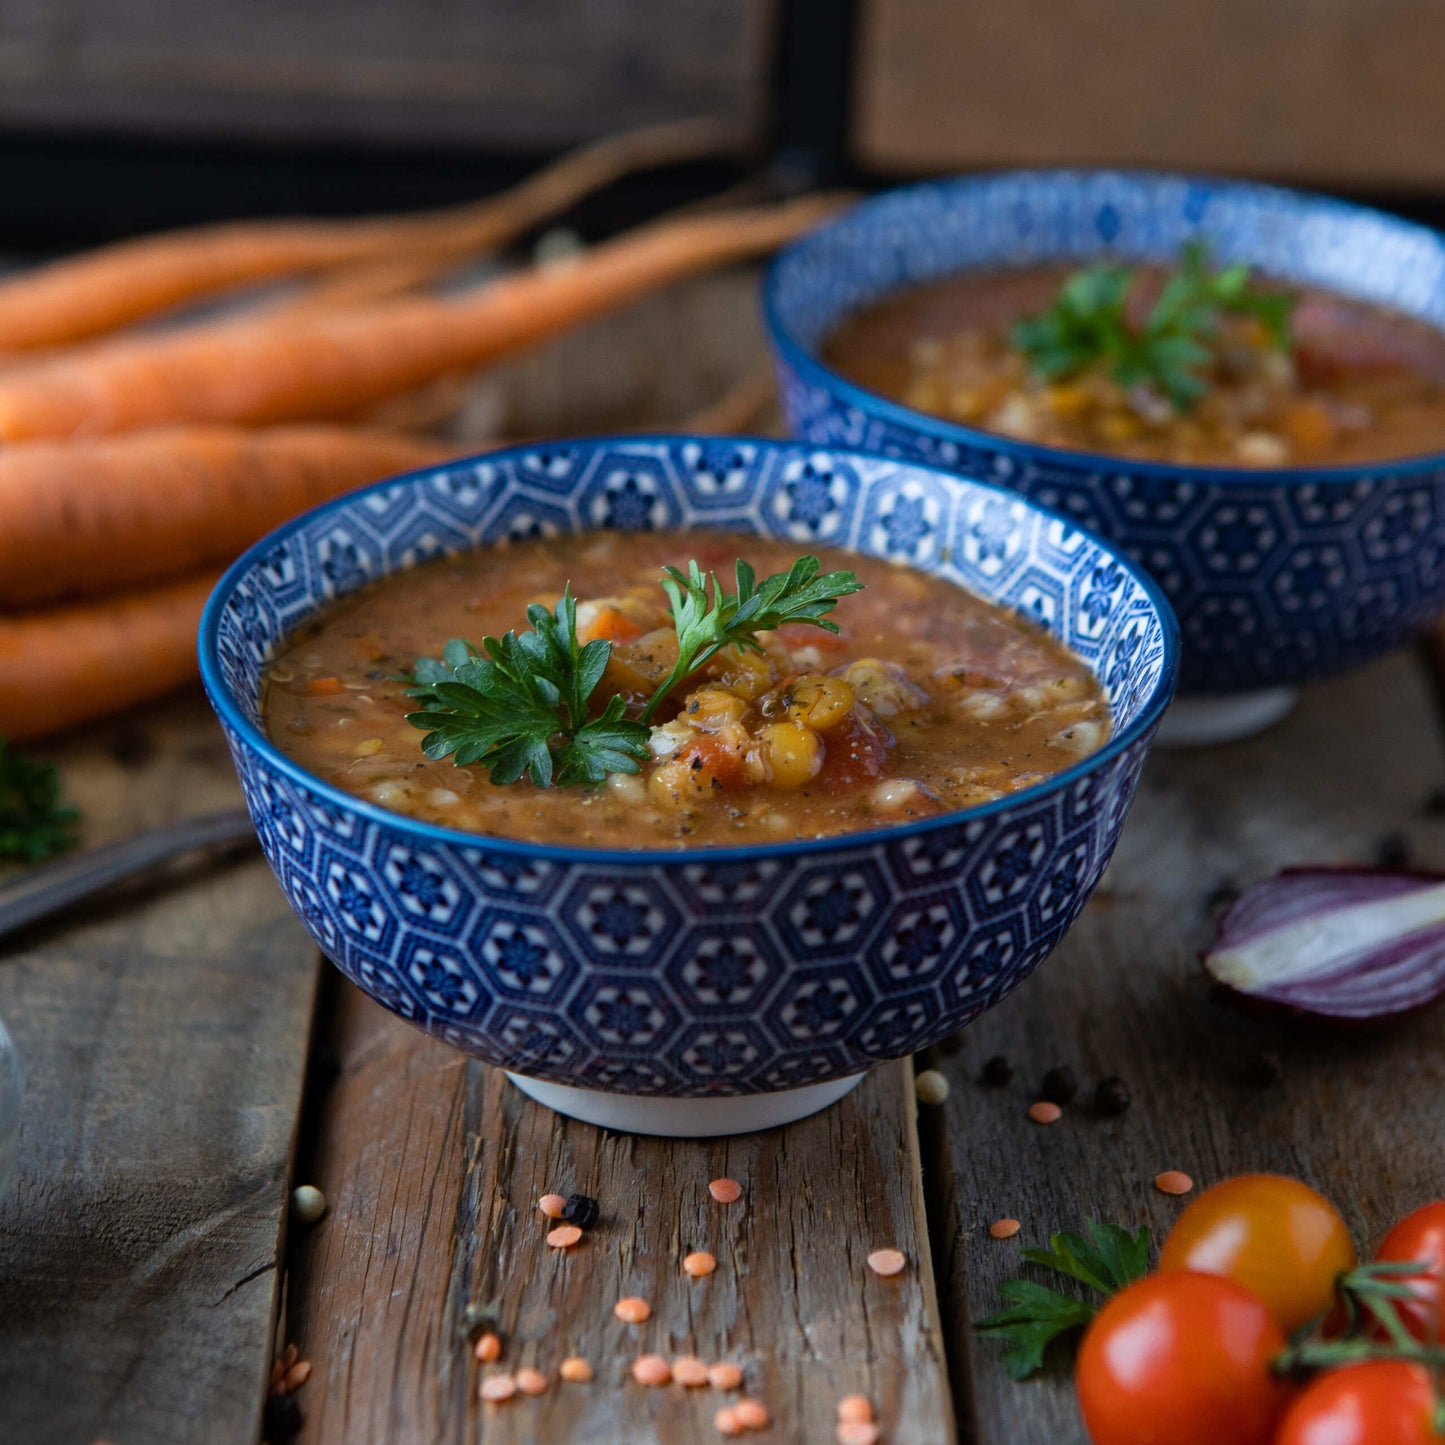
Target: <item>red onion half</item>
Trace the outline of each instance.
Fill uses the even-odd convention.
[[[1221,919],[1216,940],[1204,958],[1206,968],[1222,984],[1252,998],[1323,1017],[1346,1020],[1380,1019],[1419,1008],[1445,993],[1445,874],[1323,866],[1288,869],[1248,889]]]

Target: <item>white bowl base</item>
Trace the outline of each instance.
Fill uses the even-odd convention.
[[[852,1090],[865,1075],[860,1074],[794,1089],[760,1094],[705,1098],[667,1098],[606,1092],[533,1079],[509,1072],[506,1077],[527,1096],[559,1113],[594,1125],[637,1134],[684,1138],[742,1134],[797,1121],[831,1105]]]
[[[1185,696],[1176,698],[1165,714],[1156,737],[1157,746],[1169,748],[1208,746],[1245,739],[1265,730],[1284,718],[1293,707],[1298,697],[1298,690],[1289,686],[1214,696]]]

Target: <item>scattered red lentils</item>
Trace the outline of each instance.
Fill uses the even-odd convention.
[[[480,1396],[485,1402],[500,1403],[511,1399],[517,1391],[517,1383],[511,1375],[501,1374],[488,1377],[481,1382],[479,1389]]]
[[[867,1256],[867,1265],[878,1275],[888,1277],[901,1273],[907,1264],[907,1255],[896,1249],[888,1248],[874,1251]]]
[[[748,1430],[763,1430],[770,1424],[770,1415],[765,1405],[759,1400],[752,1398],[745,1398],[738,1401],[733,1408],[737,1418]]]
[[[672,1378],[679,1384],[687,1388],[703,1386],[709,1384],[709,1373],[707,1367],[699,1360],[693,1357],[679,1357],[672,1362]]]
[[[1021,1228],[1020,1220],[1008,1217],[1003,1217],[993,1222],[989,1227],[989,1233],[995,1239],[1001,1240],[1010,1238],[1017,1234]]]
[[[312,1373],[312,1364],[308,1361],[300,1360],[290,1367],[282,1382],[282,1393],[289,1393],[302,1387],[309,1379]]]
[[[555,1249],[566,1249],[579,1242],[582,1237],[582,1230],[574,1225],[567,1224],[558,1227],[550,1231],[546,1237],[546,1244]]]
[[[730,1204],[737,1201],[742,1195],[742,1186],[735,1180],[728,1178],[719,1178],[709,1183],[708,1189],[711,1196],[717,1203]]]
[[[614,1313],[618,1319],[629,1324],[641,1324],[651,1317],[651,1308],[647,1301],[639,1297],[623,1297],[614,1306]]]
[[[730,1390],[739,1388],[743,1380],[743,1372],[739,1366],[730,1362],[721,1362],[708,1367],[708,1380],[715,1389]]]
[[[849,1395],[840,1400],[837,1409],[837,1417],[840,1422],[849,1423],[872,1422],[875,1417],[874,1409],[869,1398],[859,1395]]]
[[[1169,1195],[1182,1195],[1191,1191],[1195,1184],[1190,1176],[1178,1170],[1166,1170],[1156,1176],[1154,1182],[1157,1189]]]
[[[734,1407],[726,1407],[715,1413],[714,1424],[718,1432],[725,1436],[735,1436],[743,1434],[747,1428],[738,1418]]]
[[[554,1193],[549,1193],[541,1196],[538,1201],[538,1207],[542,1214],[551,1219],[560,1219],[566,1202],[565,1197]]]
[[[710,1275],[716,1270],[717,1262],[715,1258],[710,1252],[699,1251],[688,1254],[682,1261],[682,1267],[685,1273],[693,1278],[700,1278]]]
[[[836,1428],[836,1439],[839,1445],[876,1445],[880,1437],[878,1424],[871,1421],[840,1421]]]
[[[481,1363],[491,1363],[497,1361],[501,1354],[501,1342],[499,1337],[495,1332],[487,1331],[479,1336],[474,1347],[475,1358]]]
[[[515,1379],[518,1387],[525,1394],[535,1396],[544,1393],[548,1387],[548,1379],[541,1371],[529,1367],[520,1369],[516,1373]]]
[[[559,1375],[564,1381],[578,1383],[587,1382],[593,1379],[593,1370],[589,1363],[581,1357],[568,1357],[562,1361],[559,1367]]]
[[[1045,1100],[1040,1100],[1030,1105],[1027,1112],[1030,1119],[1037,1123],[1044,1125],[1052,1124],[1058,1121],[1062,1116],[1063,1111],[1058,1104]]]
[[[639,1384],[655,1387],[665,1386],[672,1378],[671,1368],[662,1356],[654,1354],[642,1355],[635,1360],[631,1368],[632,1375]]]

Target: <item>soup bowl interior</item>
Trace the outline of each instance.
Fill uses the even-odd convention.
[[[844,1092],[871,1063],[909,1053],[961,1026],[1021,982],[1073,923],[1111,854],[1152,735],[1172,692],[1177,648],[1170,611],[1146,577],[1095,539],[1010,493],[912,464],[782,442],[658,437],[514,448],[381,483],[305,515],[250,550],[221,581],[202,620],[202,676],[226,734],[261,843],[286,895],[321,948],[350,979],[399,1016],[511,1073],[528,1091],[571,1114],[644,1132],[722,1134],[799,1117]],[[1024,614],[1083,659],[1104,685],[1114,733],[1100,750],[1038,785],[980,807],[891,828],[805,841],[685,851],[559,847],[469,834],[425,824],[349,795],[306,772],[267,739],[260,708],[262,668],[299,624],[365,582],[441,555],[520,538],[602,529],[718,528],[786,539],[802,553],[818,542],[908,563]]]
[[[1203,239],[1219,263],[1247,263],[1266,275],[1387,306],[1445,330],[1445,239],[1420,226],[1339,201],[1257,185],[1142,172],[1053,171],[998,174],[923,185],[874,197],[777,257],[764,283],[764,312],[792,432],[817,443],[862,447],[995,481],[1113,540],[1159,582],[1179,616],[1184,642],[1180,689],[1192,699],[1218,698],[1222,716],[1265,719],[1273,710],[1267,698],[1237,695],[1284,687],[1366,660],[1405,641],[1445,606],[1445,454],[1342,467],[1259,470],[1139,462],[1011,439],[924,414],[857,386],[819,360],[825,341],[842,320],[893,292],[949,275],[1112,258],[1168,264],[1189,241]]]

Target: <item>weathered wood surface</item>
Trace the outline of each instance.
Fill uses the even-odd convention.
[[[15,1038],[26,1076],[15,1178],[0,1198],[0,1440],[37,1445],[75,1445],[103,1437],[120,1445],[252,1445],[257,1438],[279,1290],[277,1263],[317,966],[315,955],[258,854],[181,867],[170,885],[137,886],[0,944],[0,1015]],[[98,844],[174,818],[240,801],[221,738],[199,695],[173,701],[57,749],[69,796],[85,810],[85,841]]]
[[[945,1445],[954,1432],[921,1201],[910,1070],[902,1064],[879,1069],[839,1106],[785,1129],[718,1141],[669,1141],[628,1136],[565,1120],[527,1100],[500,1076],[419,1035],[338,980],[330,1041],[342,1069],[321,1113],[310,1177],[332,1201],[329,1215],[303,1242],[292,1284],[291,1333],[316,1370],[303,1395],[308,1445],[366,1441],[675,1442],[714,1439],[712,1417],[732,1397],[713,1389],[642,1388],[626,1372],[640,1353],[734,1360],[746,1371],[746,1390],[769,1405],[775,1440],[830,1440],[842,1395],[868,1393],[893,1445]],[[539,1367],[553,1380],[546,1395],[483,1406],[466,1330],[467,1305],[492,1313],[506,1348],[500,1368]],[[602,1221],[570,1252],[548,1250],[538,1195],[576,1190],[599,1199]],[[911,1264],[897,1279],[878,1279],[864,1265],[870,1248],[902,1248]],[[620,1324],[611,1307],[627,1294],[649,1299],[654,1317],[641,1327]],[[596,1376],[589,1385],[558,1382],[556,1366],[572,1353],[590,1360]],[[693,1282],[680,1270],[682,1256],[700,1248],[718,1257],[716,1274]],[[746,1192],[736,1205],[715,1204],[705,1186],[719,1175],[738,1179]]]
[[[1398,833],[1421,866],[1445,867],[1445,821],[1424,815],[1422,803],[1445,780],[1445,765],[1424,669],[1407,654],[1309,690],[1285,724],[1254,740],[1212,750],[1153,754],[1114,862],[1080,923],[1031,981],[963,1033],[961,1049],[943,1062],[953,1085],[944,1123],[951,1148],[953,1185],[933,1191],[948,1252],[937,1261],[950,1334],[971,1381],[981,1445],[1084,1445],[1064,1352],[1040,1379],[1015,1385],[1001,1371],[1002,1346],[984,1339],[968,1344],[966,1322],[996,1308],[996,1283],[1019,1272],[1018,1250],[1089,1216],[1149,1227],[1159,1241],[1184,1202],[1161,1195],[1151,1183],[1161,1169],[1182,1168],[1201,1187],[1235,1172],[1269,1169],[1305,1179],[1336,1201],[1364,1249],[1407,1209],[1440,1195],[1445,1169],[1445,1015],[1437,1008],[1378,1033],[1318,1033],[1299,1024],[1248,1017],[1213,997],[1197,959],[1212,934],[1209,895],[1220,885],[1245,885],[1292,863],[1373,861],[1383,837]],[[1046,1069],[1071,1065],[1082,1084],[1079,1102],[1053,1127],[1038,1127],[1024,1117]],[[1134,1093],[1133,1106],[1118,1119],[1099,1118],[1088,1105],[1094,1084],[1108,1075],[1122,1075]],[[989,1090],[974,1082],[984,1060],[1004,1054],[1016,1068],[1009,1087]],[[1000,1216],[1017,1217],[1024,1230],[1009,1243],[990,1239],[986,1226]],[[1264,1054],[1277,1060],[1282,1074],[1272,1086],[1247,1082]]]

